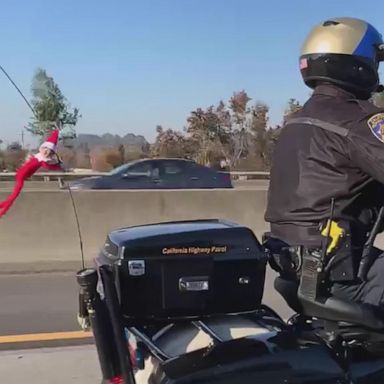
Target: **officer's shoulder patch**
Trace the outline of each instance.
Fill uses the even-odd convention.
[[[384,113],[378,113],[369,118],[368,122],[367,123],[371,131],[375,137],[379,140],[384,143]]]

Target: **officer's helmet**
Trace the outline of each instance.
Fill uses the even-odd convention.
[[[331,82],[355,93],[369,94],[378,90],[379,82],[378,68],[380,61],[384,61],[384,44],[381,34],[370,24],[362,20],[354,18],[334,18],[315,26],[308,36],[302,48],[300,59],[300,70],[306,85],[313,88],[320,82]]]

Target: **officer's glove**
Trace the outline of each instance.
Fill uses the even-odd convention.
[[[284,272],[290,262],[286,254],[286,250],[288,246],[285,242],[275,238],[270,237],[263,242],[263,247],[264,251],[267,256],[267,259],[270,267],[277,272],[280,273]],[[289,270],[291,267],[289,264]]]

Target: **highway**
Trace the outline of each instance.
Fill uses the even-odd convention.
[[[0,330],[0,336],[8,335],[66,331],[77,330],[76,316],[77,304],[77,284],[73,273],[35,273],[37,274],[13,275],[6,275],[0,276],[0,311],[1,315]]]
[[[0,264],[0,383],[19,384],[26,382],[30,384],[68,384],[73,383],[90,384],[99,382],[100,372],[91,334],[81,331],[76,320],[78,301],[74,264],[80,268],[77,234],[71,205],[66,192],[60,193],[55,182],[28,182],[21,197],[7,216],[0,221]],[[239,182],[234,191],[134,191],[90,192],[80,193],[75,196],[79,214],[87,261],[95,254],[109,229],[144,222],[155,222],[159,220],[190,219],[223,216],[251,227],[259,237],[265,226],[262,216],[264,208],[264,197],[268,181]],[[269,305],[286,319],[292,313],[280,297],[273,289],[273,273],[268,271],[263,302]],[[0,189],[3,197],[12,188],[13,184],[2,182]],[[68,268],[73,272],[64,272]]]
[[[0,275],[0,383],[15,384],[27,383],[32,384],[69,384],[73,383],[92,384],[100,382],[101,375],[96,352],[91,333],[85,334],[78,326],[76,319],[78,301],[77,294],[77,286],[74,273],[36,273],[17,275]],[[270,305],[274,309],[284,318],[288,318],[292,313],[280,296],[273,289],[273,283],[274,273],[268,270],[263,303]]]
[[[38,336],[33,337],[33,341],[24,342],[22,337],[14,343],[15,338],[5,336],[22,335],[35,335],[43,333],[80,331],[76,319],[78,302],[77,295],[77,284],[73,273],[35,273],[37,274],[0,275],[0,349],[34,347],[44,345],[63,345],[63,340],[40,341]],[[282,316],[286,318],[292,313],[280,297],[273,289],[273,272],[269,271],[265,287],[264,303],[272,306]],[[83,340],[65,340],[65,344],[79,344]]]

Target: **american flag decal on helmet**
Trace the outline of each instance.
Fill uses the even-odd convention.
[[[306,69],[308,67],[308,63],[306,58],[302,58],[301,60],[300,58],[300,69]]]

